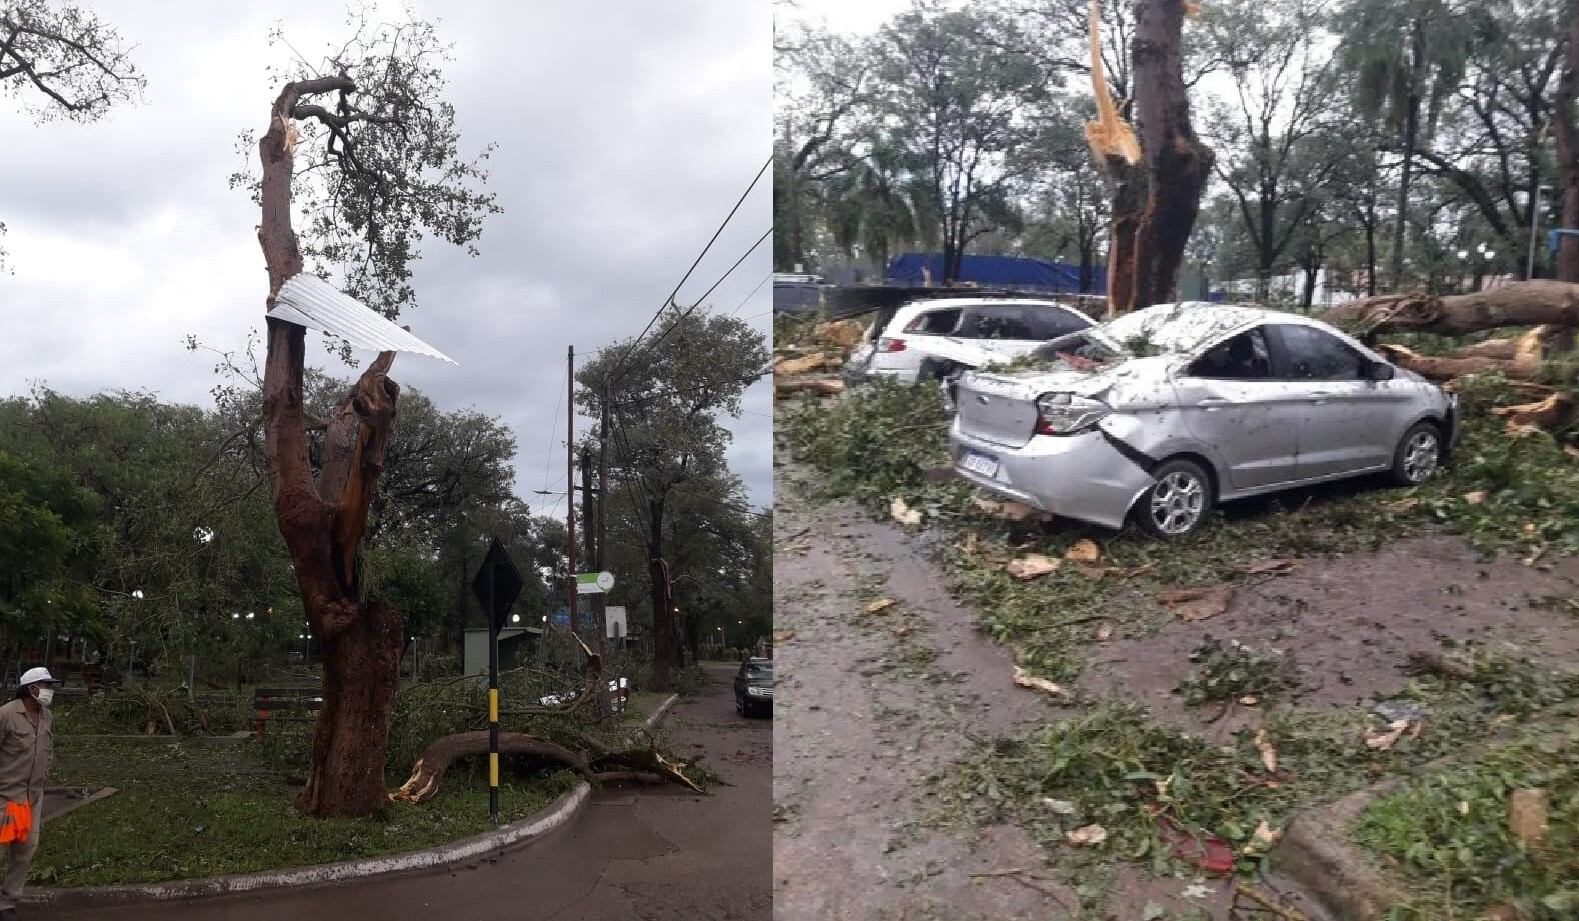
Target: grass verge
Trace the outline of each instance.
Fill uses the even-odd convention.
[[[1529,738],[1497,749],[1469,764],[1412,781],[1397,792],[1377,800],[1362,814],[1354,829],[1355,840],[1390,863],[1416,891],[1409,903],[1392,909],[1392,921],[1417,921],[1445,917],[1484,917],[1477,912],[1494,908],[1513,908],[1512,917],[1537,921],[1579,918],[1579,739],[1572,733]],[[1537,840],[1526,840],[1514,832],[1510,822],[1510,798],[1519,790],[1542,790],[1549,803],[1544,832]]]
[[[485,782],[478,773],[459,767],[446,775],[444,786],[433,800],[417,806],[391,805],[378,816],[359,819],[316,819],[298,815],[292,805],[297,789],[263,767],[254,746],[207,743],[176,743],[59,741],[51,783],[70,786],[114,786],[120,792],[45,825],[29,881],[33,884],[68,887],[142,883],[281,869],[419,850],[490,830]],[[539,811],[576,785],[572,771],[509,778],[501,787],[501,820],[516,821]]]

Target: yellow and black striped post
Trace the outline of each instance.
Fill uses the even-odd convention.
[[[496,827],[499,823],[499,780],[498,695],[498,640],[501,627],[500,619],[495,612],[494,580],[491,576],[488,581],[488,591],[489,599],[488,612],[490,624],[489,639],[489,687],[488,692],[489,714],[489,809],[491,823]]]
[[[499,823],[499,682],[498,643],[508,613],[523,585],[520,575],[500,540],[496,537],[491,540],[488,552],[473,583],[473,592],[479,604],[483,605],[488,622],[489,800],[490,819],[495,826]]]

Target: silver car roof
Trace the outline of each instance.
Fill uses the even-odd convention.
[[[1184,354],[1192,353],[1236,334],[1252,326],[1267,323],[1309,326],[1333,334],[1373,359],[1377,357],[1371,350],[1341,330],[1317,319],[1299,314],[1246,305],[1196,301],[1183,301],[1169,304],[1159,304],[1130,313],[1098,325],[1097,329],[1120,345],[1136,337],[1149,338],[1148,333],[1164,325],[1169,327],[1169,341],[1154,343],[1160,350]]]
[[[923,311],[935,309],[949,309],[1006,304],[1055,307],[1084,315],[1078,307],[1046,298],[996,297],[978,297],[922,298],[905,302],[895,312],[888,324],[888,328],[893,328],[902,319],[907,322]]]

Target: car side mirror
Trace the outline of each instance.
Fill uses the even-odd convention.
[[[1395,369],[1391,364],[1381,361],[1374,361],[1369,363],[1365,371],[1365,378],[1370,381],[1377,382],[1392,380],[1395,376]]]

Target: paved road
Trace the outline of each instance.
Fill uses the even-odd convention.
[[[259,895],[68,913],[29,911],[28,918],[55,921],[150,921],[176,915],[184,921],[275,921],[282,918],[345,921],[595,921],[766,921],[772,916],[772,760],[771,721],[740,718],[733,709],[730,669],[713,666],[713,682],[696,698],[678,703],[666,726],[680,755],[699,754],[727,782],[705,798],[666,788],[611,789],[600,794],[571,825],[540,841],[474,867]]]

